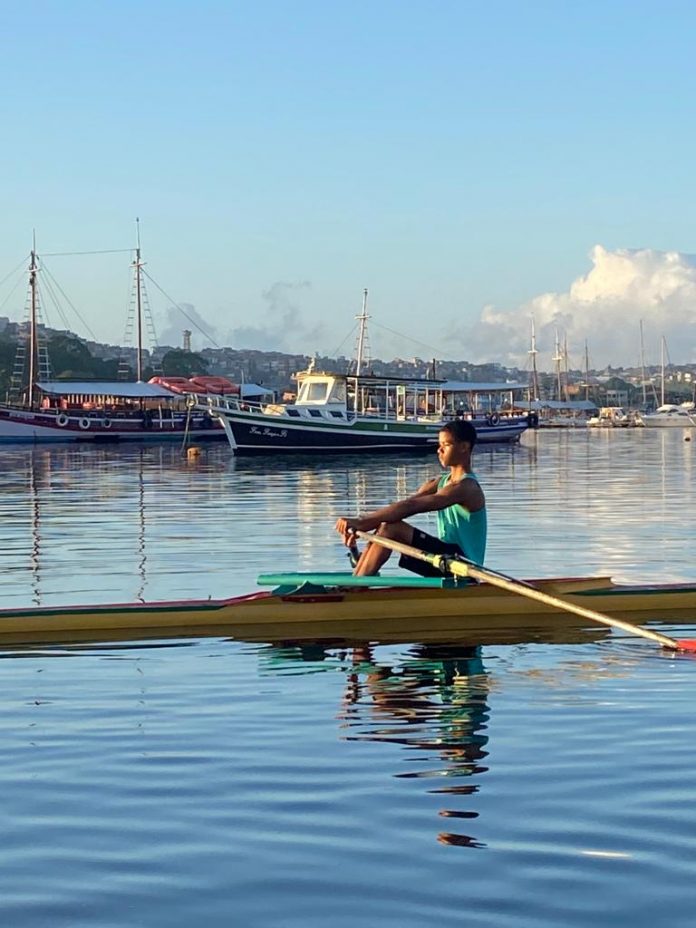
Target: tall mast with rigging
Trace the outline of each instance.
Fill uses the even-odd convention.
[[[136,381],[141,383],[143,374],[142,353],[142,286],[141,271],[142,267],[140,241],[139,218],[136,218],[137,242],[135,259],[133,263],[135,277],[136,299],[136,318],[137,336],[136,359]]]
[[[561,352],[559,334],[558,329],[555,330],[555,353],[552,360],[554,361],[556,366],[557,388],[557,394],[559,402],[563,400],[562,399],[561,363],[563,359]]]
[[[532,363],[532,371],[531,394],[530,400],[535,402],[539,400],[539,386],[537,364],[537,350],[536,345],[535,322],[534,316],[531,317],[531,346],[528,353],[531,357]]]
[[[27,406],[32,407],[35,391],[37,361],[38,357],[37,322],[37,276],[38,268],[36,250],[36,239],[34,233],[30,258],[29,275],[30,301],[29,359],[29,375],[27,393]]]
[[[666,342],[664,334],[661,339],[661,405],[665,405],[665,352]]]
[[[368,291],[365,287],[363,297],[362,312],[355,317],[359,322],[359,327],[356,357],[356,376],[360,376],[362,372],[362,367],[364,362],[367,343],[367,322],[370,317],[367,313],[367,303]]]
[[[642,318],[639,322],[640,330],[640,351],[641,373],[643,407],[645,408],[647,403],[645,368],[645,356],[644,343],[643,322]]]

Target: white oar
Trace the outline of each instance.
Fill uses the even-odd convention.
[[[530,584],[480,566],[467,560],[424,552],[412,546],[374,534],[359,531],[355,534],[369,543],[375,543],[400,553],[423,561],[430,564],[437,569],[462,577],[466,577],[485,582],[505,590],[608,626],[619,628],[627,632],[656,641],[663,647],[671,650],[696,652],[696,640],[685,639],[678,640],[603,614],[541,591]]]

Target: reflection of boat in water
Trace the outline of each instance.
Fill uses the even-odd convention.
[[[190,634],[223,633],[240,639],[269,641],[322,639],[399,641],[412,640],[442,641],[453,638],[484,644],[502,639],[534,640],[539,636],[567,635],[569,630],[597,629],[593,623],[486,585],[457,585],[455,580],[413,577],[356,578],[349,574],[313,574],[262,575],[259,582],[277,588],[226,599],[8,609],[0,610],[0,635],[11,635],[15,640],[68,634],[93,640],[104,632],[159,634],[176,631]],[[538,589],[608,615],[649,619],[692,618],[696,605],[696,585],[678,584],[655,586],[615,585],[606,577],[532,581]]]

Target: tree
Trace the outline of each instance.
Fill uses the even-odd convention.
[[[199,374],[203,374],[208,370],[209,362],[204,358],[201,355],[180,349],[172,349],[163,356],[162,361],[162,369],[165,375],[190,377]]]

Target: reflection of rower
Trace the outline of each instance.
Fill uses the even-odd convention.
[[[487,756],[488,678],[481,659],[480,648],[442,645],[417,645],[410,649],[409,658],[400,665],[377,663],[370,646],[355,648],[352,653],[352,666],[344,696],[345,718],[351,733],[346,737],[350,740],[374,740],[437,753],[444,763],[444,769],[430,770],[394,774],[400,778],[430,778],[436,775],[459,779],[482,773],[488,769],[480,763]],[[437,838],[443,843],[479,847],[484,846],[471,835],[443,831]],[[472,795],[478,791],[478,784],[448,784],[432,791],[453,796]],[[476,811],[449,808],[441,810],[440,815],[447,818],[471,819],[479,816]],[[398,723],[398,728],[383,728],[385,719]],[[365,727],[365,722],[379,721],[379,727]],[[369,715],[367,721],[359,710],[368,707]]]

